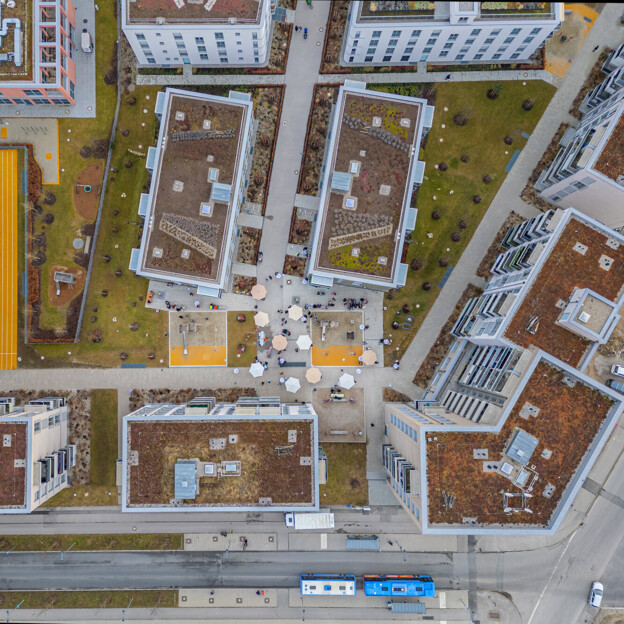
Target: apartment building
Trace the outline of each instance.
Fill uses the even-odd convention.
[[[279,397],[242,397],[235,403],[217,403],[213,397],[198,397],[186,404],[147,405],[123,418],[122,487],[122,510],[147,512],[164,511],[313,511],[319,509],[319,457],[317,416],[311,404],[281,403]]]
[[[319,210],[316,219],[312,248],[307,270],[311,286],[331,288],[335,283],[377,290],[387,290],[405,285],[408,267],[401,259],[406,235],[414,229],[417,215],[413,193],[423,180],[425,163],[418,160],[419,146],[432,124],[434,109],[425,99],[368,91],[365,83],[348,80],[341,88],[333,110],[323,168],[321,173]]]
[[[14,398],[0,398],[0,435],[2,442],[0,449],[0,468],[2,475],[0,482],[0,513],[29,513],[70,485],[69,472],[76,462],[76,446],[69,444],[68,423],[68,409],[64,398],[50,397],[32,401],[25,406],[16,406]]]
[[[388,404],[385,409],[386,438],[381,452],[393,493],[425,533],[477,533],[550,534],[556,531],[584,478],[607,440],[612,427],[624,409],[623,397],[590,375],[590,363],[600,345],[608,341],[620,319],[620,311],[624,298],[624,237],[578,211],[549,211],[509,229],[502,244],[507,250],[499,255],[491,268],[492,275],[483,293],[468,301],[451,331],[456,339],[436,371],[422,399],[411,404]]]
[[[224,0],[123,0],[121,4],[122,10],[122,29],[135,54],[139,65],[179,66],[187,64],[195,66],[259,66],[264,66],[268,61],[271,44],[272,13],[270,0],[249,0],[234,3]]]
[[[33,106],[44,104],[67,106],[75,104],[76,70],[74,59],[76,47],[73,41],[75,34],[75,8],[70,0],[54,0],[8,1],[0,4],[0,104],[28,105]]]
[[[412,65],[420,62],[443,64],[493,63],[520,63],[528,60],[553,32],[558,29],[564,18],[564,3],[417,2],[376,0],[358,0],[350,4],[342,52],[342,62],[346,65]]]
[[[253,115],[253,105],[249,94],[231,91],[227,98],[169,88],[157,96],[155,112],[161,123],[157,145],[148,149],[146,166],[152,175],[149,193],[141,194],[138,212],[145,222],[140,248],[131,250],[130,269],[142,276],[157,280],[192,286],[199,295],[219,298],[227,286],[236,248],[237,235],[236,218],[245,199],[256,127]]]
[[[588,94],[583,104],[585,113],[577,127],[568,129],[560,141],[561,147],[550,166],[542,172],[535,185],[541,196],[553,204],[562,208],[574,207],[613,228],[621,228],[624,224],[624,153],[623,146],[624,142],[624,66],[612,70],[604,81]]]

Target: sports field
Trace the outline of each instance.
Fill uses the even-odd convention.
[[[0,287],[2,291],[0,302],[0,370],[15,369],[17,364],[17,262],[18,258],[17,223],[17,201],[18,195],[17,150],[0,150],[0,238],[2,242],[0,254]]]

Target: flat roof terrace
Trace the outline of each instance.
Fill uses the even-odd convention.
[[[507,417],[499,433],[468,432],[428,433],[426,442],[428,519],[430,525],[461,524],[467,519],[473,519],[475,525],[510,524],[532,526],[547,526],[562,497],[607,417],[617,406],[613,398],[578,379],[571,380],[565,371],[541,359],[530,375]],[[503,492],[519,495],[523,492],[518,482],[526,492],[530,486],[532,497],[525,499],[530,512],[506,512]],[[450,495],[456,497],[451,508],[444,503]],[[518,504],[513,497],[508,504],[513,508]],[[513,458],[524,457],[519,463]]]
[[[25,500],[26,488],[27,432],[27,424],[23,422],[19,423],[12,422],[8,419],[0,423],[0,438],[3,442],[0,446],[0,508],[24,508],[26,504]]]
[[[142,245],[141,270],[153,277],[168,279],[185,278],[199,283],[218,284],[227,252],[227,244],[231,238],[231,214],[238,170],[241,165],[241,143],[249,104],[201,94],[170,94],[168,107],[163,113],[158,145],[160,152],[157,166],[153,173],[151,192],[151,207]]]
[[[0,75],[0,84],[4,83],[28,81],[32,79],[33,33],[32,27],[33,21],[33,1],[17,1],[12,9],[5,3],[0,6],[0,20],[5,23],[7,34],[0,37]],[[56,7],[47,7],[41,11],[53,18],[56,14]],[[19,20],[19,24],[12,21]]]
[[[226,418],[208,416],[202,419],[154,420],[149,421],[131,420],[127,422],[127,507],[134,507],[268,507],[299,506],[312,508],[318,503],[315,499],[314,432],[314,419],[257,416]],[[197,474],[199,482],[195,498],[175,504],[175,465],[178,461],[197,459],[202,464],[215,466],[214,471],[200,469]],[[216,468],[224,464],[237,465],[238,472],[229,477],[226,470],[218,477]]]
[[[588,288],[612,302],[617,302],[622,293],[624,285],[624,246],[589,224],[573,217],[566,225],[507,327],[505,337],[521,347],[535,346],[576,368],[592,342],[556,323],[562,311],[560,302],[567,302],[575,287]]]
[[[339,274],[360,275],[388,282],[392,280],[395,266],[400,259],[402,238],[399,231],[403,224],[412,190],[412,169],[418,157],[418,144],[424,103],[404,101],[369,92],[358,94],[344,90],[335,113],[339,119],[330,160],[319,236],[314,259],[314,268]]]
[[[156,23],[160,17],[169,23],[228,23],[231,19],[235,19],[236,23],[253,22],[260,23],[260,9],[264,0],[148,0],[126,0],[128,23]]]
[[[622,112],[608,139],[595,162],[593,169],[613,180],[617,181],[619,177],[624,176],[624,112]]]

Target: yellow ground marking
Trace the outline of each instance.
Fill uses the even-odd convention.
[[[172,346],[170,349],[170,367],[183,366],[227,366],[227,346],[187,346],[187,355],[184,355],[184,346]]]
[[[341,346],[331,345],[333,346],[322,347],[312,346],[312,364],[315,366],[337,366],[341,367],[348,366],[362,366],[357,358],[363,354],[363,346]]]

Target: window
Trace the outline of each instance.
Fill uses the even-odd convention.
[[[354,40],[352,45],[355,46],[357,46],[359,44],[359,40],[357,39]]]
[[[137,40],[141,41],[145,41],[146,39],[145,35],[138,33],[136,36]]]
[[[147,57],[146,59],[149,65],[150,64],[155,64],[156,62],[154,58],[152,57]]]
[[[367,54],[371,55],[375,55],[374,54],[376,50],[375,48],[368,48],[367,53]]]
[[[173,36],[175,41],[182,41],[183,39],[182,35],[178,33],[174,33],[174,35]]]
[[[459,54],[456,56],[456,60],[460,61],[464,59],[464,54]]]
[[[350,56],[349,61],[350,63],[354,62],[354,56]]]
[[[437,37],[441,34],[441,30],[434,30],[431,36],[433,37]]]
[[[427,46],[431,46],[435,45],[436,41],[435,39],[429,39],[426,44]]]
[[[34,425],[34,431],[36,432],[40,432],[41,430],[41,423],[40,421],[36,421]],[[10,100],[9,101],[10,103]]]
[[[198,45],[202,45],[205,43],[203,37],[195,37],[195,43]]]
[[[505,44],[509,44],[512,43],[514,38],[512,37],[507,37],[504,41]]]
[[[209,59],[208,54],[204,53],[201,53],[200,56],[200,60],[207,61]]]
[[[497,29],[491,32],[491,36],[495,36],[499,35],[501,31],[500,29]]]
[[[465,47],[460,50],[461,55],[462,54],[464,54],[468,52],[469,48],[470,47]]]
[[[443,49],[445,50],[449,50],[453,47],[453,43],[448,43],[446,44],[445,44]]]
[[[474,58],[475,60],[479,60],[482,59],[483,55],[484,54],[476,54]]]
[[[365,62],[372,62],[373,60],[373,56],[370,55],[365,57]]]
[[[532,29],[530,34],[533,35],[535,35],[540,34],[541,30],[541,28],[537,27],[539,28],[536,28]]]
[[[204,46],[198,46],[198,52],[201,53],[206,53],[207,51],[206,47]]]
[[[440,57],[447,57],[448,55],[448,51],[441,51],[440,53]]]
[[[493,59],[500,59],[502,55],[500,54],[494,54],[493,57]]]
[[[421,32],[421,30],[413,30],[411,36],[413,38],[417,38],[420,36]]]
[[[431,53],[432,49],[431,47],[428,47],[423,50],[423,54]]]
[[[382,33],[382,31],[373,31],[372,38],[377,38],[381,37]]]
[[[458,21],[461,23],[465,23],[468,22],[468,18],[466,17],[460,17]]]
[[[405,54],[409,54],[408,55],[412,53],[414,48],[412,47],[410,47],[405,49]]]
[[[388,44],[388,46],[396,46],[398,42],[398,39],[391,39]]]
[[[492,44],[494,42],[494,38],[489,38],[485,40],[484,43],[490,45],[488,44]]]
[[[511,55],[511,59],[516,59],[520,57],[520,54],[519,53],[515,53]]]
[[[228,61],[227,57],[222,57],[221,56],[220,61],[222,64],[228,63]]]
[[[394,30],[392,33],[392,38],[399,37],[401,36],[401,31],[399,30]]]
[[[378,45],[379,41],[379,39],[374,39],[369,42],[369,46],[374,47]]]
[[[357,31],[355,34],[355,38],[359,38],[361,35],[361,31]]]
[[[479,49],[479,53],[483,53],[487,51],[488,47],[489,46],[484,46]]]
[[[391,61],[392,57],[391,55],[388,55],[383,57],[383,62],[387,62]]]
[[[534,37],[532,36],[528,36],[530,37],[525,38],[523,42],[524,43],[526,44],[531,43],[534,39]]]
[[[223,33],[218,33],[218,32],[214,34],[216,40],[223,40],[224,38],[224,37]]]
[[[390,55],[394,53],[395,52],[395,48],[388,48],[385,52],[386,54],[390,54]]]
[[[480,34],[481,30],[482,29],[473,29],[470,34],[471,37],[475,37]]]
[[[409,55],[405,55],[401,57],[401,61],[404,62],[410,61],[409,60],[410,56]]]
[[[257,40],[258,38],[258,37],[257,33],[252,33],[252,40]]]
[[[521,31],[521,29],[519,28],[514,28],[511,32],[510,34],[512,35],[516,35],[520,33]]]
[[[351,51],[351,55],[354,55],[356,52],[356,48],[352,48]]]
[[[465,43],[466,45],[470,45],[474,43],[475,41],[474,37],[469,39],[467,39]]]
[[[217,48],[221,48],[222,49],[226,47],[224,42],[222,41],[218,41],[217,44]]]
[[[448,39],[448,41],[453,41],[457,40],[458,36],[458,34],[451,34]]]

